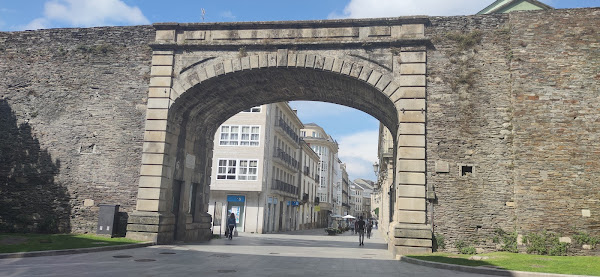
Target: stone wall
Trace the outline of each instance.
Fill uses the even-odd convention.
[[[433,187],[437,197],[432,208],[429,204],[429,219],[433,213],[434,232],[444,235],[450,247],[456,240],[475,241],[490,236],[496,228],[511,230],[514,225],[514,208],[505,204],[513,201],[512,159],[512,139],[510,135],[511,111],[510,78],[509,61],[506,53],[509,46],[509,34],[507,30],[508,15],[492,15],[486,16],[452,17],[431,17],[431,25],[427,30],[433,45],[428,52],[428,111],[427,126],[428,188]],[[463,171],[463,167],[471,167],[471,173]]]
[[[437,198],[429,212],[433,217],[435,232],[445,236],[448,246],[452,249],[455,241],[464,240],[481,247],[494,247],[492,240],[496,227],[511,232],[515,230],[522,234],[546,230],[569,236],[582,230],[599,236],[600,204],[598,154],[600,147],[599,133],[600,101],[597,94],[599,81],[600,36],[594,29],[600,22],[600,9],[575,9],[540,12],[521,12],[502,15],[458,17],[435,17],[427,31],[433,45],[428,54],[428,117],[427,124],[428,184],[435,189]],[[472,173],[461,174],[461,166],[472,166]]]
[[[38,143],[39,157],[28,159],[29,153],[23,153],[13,159],[18,161],[0,171],[1,180],[0,230],[32,230],[41,229],[36,225],[60,224],[60,231],[93,232],[97,223],[98,203],[119,204],[125,213],[135,209],[141,157],[143,132],[151,57],[151,51],[148,45],[154,38],[154,29],[150,26],[133,27],[111,27],[76,29],[55,29],[35,31],[0,33],[0,96],[4,115],[13,112],[17,121],[24,128],[30,128],[29,146]],[[4,148],[15,136],[0,136],[4,139],[0,143]],[[55,218],[40,212],[48,209],[55,210]],[[38,173],[36,178],[30,178],[32,172],[39,172],[38,167],[46,173]],[[26,168],[28,173],[18,173],[19,168]]]

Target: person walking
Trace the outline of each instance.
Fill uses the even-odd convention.
[[[373,222],[372,221],[368,221],[366,228],[367,234],[367,238],[370,239],[371,234],[373,226]]]
[[[359,236],[359,246],[362,245],[364,245],[364,240],[365,226],[366,224],[361,215],[356,223],[356,230]]]
[[[230,213],[232,214],[228,217],[227,222],[228,232],[227,236],[231,241],[233,236],[233,231],[236,225],[236,218],[234,213]]]

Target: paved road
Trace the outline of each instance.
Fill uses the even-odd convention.
[[[58,256],[36,257],[0,260],[0,276],[101,276],[106,277],[129,276],[283,276],[326,276],[330,277],[373,276],[485,276],[431,268],[415,265],[393,260],[387,249],[387,245],[375,229],[373,238],[365,240],[365,246],[359,246],[357,237],[348,233],[336,236],[326,236],[322,229],[273,234],[242,234],[230,241],[225,239],[217,239],[204,243],[172,245],[165,245],[125,250]]]

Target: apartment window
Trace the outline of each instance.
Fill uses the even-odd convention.
[[[242,112],[260,113],[261,111],[261,106],[255,106],[257,107],[253,107],[249,109],[243,110]]]
[[[258,146],[259,142],[260,126],[249,126],[241,125],[243,126],[233,125],[225,125],[221,127],[221,133],[220,138],[219,145],[235,145]]]
[[[217,179],[238,180],[257,180],[258,164],[258,160],[247,160],[225,159],[219,159],[218,164],[218,168]]]
[[[300,133],[302,137],[306,137],[306,131],[301,131]]]
[[[258,162],[257,160],[240,160],[239,165],[239,170],[238,179],[241,180],[257,180],[257,176]]]

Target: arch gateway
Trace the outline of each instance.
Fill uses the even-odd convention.
[[[210,215],[206,214],[214,133],[220,124],[233,115],[252,106],[282,101],[307,100],[330,102],[358,109],[375,117],[389,130],[395,141],[394,155],[398,160],[396,170],[390,171],[397,189],[410,185],[410,192],[396,199],[394,210],[395,235],[392,244],[402,251],[431,251],[431,228],[427,226],[425,206],[425,157],[426,77],[427,47],[430,43],[424,34],[427,17],[343,21],[243,23],[223,24],[155,24],[156,40],[151,45],[153,52],[140,180],[136,211],[129,216],[127,237],[166,243],[176,240],[197,240],[210,238]]]
[[[341,104],[364,111],[381,121],[380,148],[380,227],[387,233],[391,250],[397,253],[431,252],[433,234],[444,236],[448,249],[455,251],[454,243],[461,240],[486,249],[497,248],[492,239],[498,229],[526,234],[544,229],[570,237],[581,231],[600,236],[600,158],[599,79],[598,75],[600,8],[590,8],[490,15],[283,22],[183,24],[168,23],[144,26],[55,29],[19,32],[0,32],[0,114],[0,159],[0,184],[0,230],[95,232],[97,225],[99,204],[118,204],[128,237],[163,243],[200,240],[210,237],[210,219],[207,210],[212,139],[219,124],[235,113],[254,105],[289,100],[314,100]],[[28,147],[10,146],[23,141]]]

